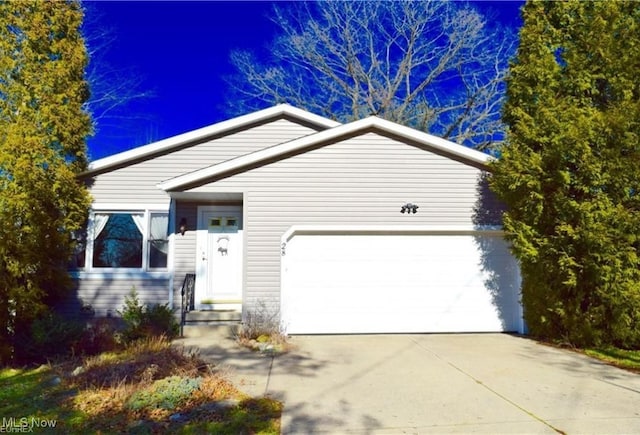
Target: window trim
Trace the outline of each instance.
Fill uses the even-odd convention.
[[[169,257],[171,253],[171,248],[167,254],[167,265],[162,268],[153,268],[149,267],[150,225],[151,214],[166,214],[171,221],[169,208],[163,207],[149,207],[142,209],[114,207],[95,207],[90,210],[87,225],[87,236],[84,267],[77,269],[76,272],[91,273],[124,274],[129,274],[164,273],[169,272],[170,262]],[[94,242],[93,233],[94,220],[96,214],[142,214],[144,217],[144,231],[142,235],[142,267],[138,268],[112,267],[93,267]],[[168,231],[166,240],[169,245],[171,244],[171,231]]]

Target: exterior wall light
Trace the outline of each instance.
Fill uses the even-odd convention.
[[[419,207],[420,206],[410,203],[406,203],[406,204],[402,206],[400,212],[404,214],[404,213],[411,214],[411,213],[416,214]]]
[[[187,221],[185,217],[182,217],[179,223],[179,231],[182,236],[184,236],[184,235],[187,230]]]

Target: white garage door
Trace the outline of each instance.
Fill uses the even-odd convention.
[[[479,332],[522,331],[522,314],[519,302],[519,269],[500,235],[476,234],[342,235],[329,234],[295,235],[287,243],[282,262],[282,281],[281,314],[284,328],[291,334],[339,333]]]

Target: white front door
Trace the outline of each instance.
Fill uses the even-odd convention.
[[[242,237],[243,231],[241,207],[233,206],[208,206],[198,208],[198,227],[196,269],[196,280],[195,301],[196,309],[208,308],[219,309],[240,309],[242,300],[242,254],[243,244]]]

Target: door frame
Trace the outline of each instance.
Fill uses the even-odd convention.
[[[243,240],[240,242],[244,244],[244,223],[243,204],[236,205],[201,205],[197,206],[197,221],[195,259],[195,265],[196,279],[194,292],[195,300],[195,309],[198,310],[204,308],[200,303],[201,295],[207,295],[208,273],[207,266],[209,262],[202,261],[203,254],[208,252],[209,235],[208,220],[204,217],[209,214],[214,214],[237,213],[241,220],[241,226],[243,233]],[[244,296],[244,253],[241,262],[241,300]],[[218,307],[228,309],[241,309],[241,306],[236,306],[235,305],[227,307]]]

